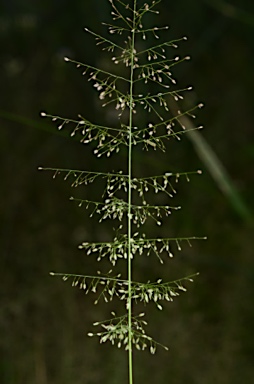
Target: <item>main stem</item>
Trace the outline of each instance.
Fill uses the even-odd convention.
[[[132,194],[131,182],[132,178],[132,135],[133,113],[133,88],[134,66],[134,56],[135,36],[136,14],[136,0],[134,0],[133,17],[132,34],[131,55],[130,78],[130,90],[129,123],[129,130],[128,163],[128,299],[127,303],[128,307],[128,355],[129,377],[129,384],[133,384],[132,342],[132,303],[131,296],[132,274],[132,256],[131,252],[132,230],[132,218],[131,214]]]

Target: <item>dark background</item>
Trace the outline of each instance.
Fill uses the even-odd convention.
[[[127,383],[127,364],[126,353],[108,345],[99,345],[97,340],[86,336],[95,321],[109,317],[109,306],[103,305],[93,306],[94,298],[49,275],[50,271],[85,273],[99,268],[95,262],[77,249],[77,245],[83,240],[97,241],[110,231],[106,225],[99,227],[95,220],[88,221],[88,214],[67,199],[76,192],[60,177],[53,182],[49,173],[38,173],[37,166],[95,170],[110,169],[111,163],[96,159],[91,148],[71,139],[68,131],[58,132],[54,125],[39,116],[40,111],[75,118],[80,113],[93,121],[102,122],[108,116],[99,107],[94,90],[75,67],[62,61],[64,56],[97,65],[103,65],[102,57],[92,38],[82,30],[86,25],[101,34],[105,30],[99,22],[110,20],[110,4],[105,0],[86,1],[74,0],[2,0],[0,7],[0,124],[1,168],[2,176],[0,205],[1,219],[1,235],[0,378],[1,384]],[[159,174],[166,163],[179,171],[203,169],[203,176],[193,176],[190,183],[180,182],[178,199],[183,207],[182,211],[173,215],[168,225],[177,234],[208,236],[208,240],[193,243],[192,249],[186,247],[162,268],[151,256],[138,264],[137,276],[144,281],[152,276],[168,279],[180,277],[196,271],[201,272],[189,289],[161,312],[151,306],[146,310],[149,321],[149,332],[158,340],[170,347],[170,351],[158,350],[155,357],[146,352],[134,354],[134,367],[136,383],[158,383],[233,384],[253,382],[254,334],[254,311],[253,204],[254,160],[253,127],[254,9],[252,0],[230,1],[180,0],[176,2],[165,0],[159,5],[160,16],[150,20],[158,25],[171,25],[170,30],[164,34],[167,39],[188,35],[188,41],[181,46],[184,53],[192,55],[192,60],[180,66],[176,75],[181,85],[195,85],[190,103],[204,102],[206,107],[198,113],[198,120],[207,128],[199,134],[211,148],[224,167],[221,180],[215,179],[210,172],[217,169],[213,158],[208,169],[206,161],[209,155],[203,143],[204,155],[199,157],[197,143],[186,136],[180,143],[173,142],[167,155],[161,156],[157,152],[136,156],[136,167],[147,172],[147,160],[151,165],[151,174]],[[163,226],[161,234],[167,235],[167,227]],[[112,164],[119,160],[113,155]]]

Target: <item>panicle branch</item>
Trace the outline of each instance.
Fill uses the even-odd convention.
[[[85,291],[85,295],[91,292],[98,295],[95,304],[97,304],[102,298],[106,303],[112,301],[116,297],[127,303],[129,298],[128,291],[128,280],[121,279],[121,274],[114,276],[112,274],[112,269],[107,273],[102,275],[100,271],[97,271],[97,275],[93,276],[87,275],[57,273],[51,272],[51,275],[61,277],[63,281],[71,280],[71,285]],[[155,304],[158,309],[162,310],[161,301],[173,302],[174,298],[180,295],[180,293],[187,291],[186,286],[187,282],[193,282],[193,280],[198,274],[198,273],[168,282],[162,282],[162,278],[154,282],[146,281],[148,282],[142,282],[132,281],[131,293],[131,297],[136,303],[141,302],[145,305],[151,302]]]
[[[137,255],[141,256],[145,255],[149,256],[152,253],[156,255],[162,265],[164,262],[161,255],[164,251],[170,258],[174,256],[171,243],[173,243],[178,251],[182,251],[181,243],[186,242],[190,247],[192,246],[191,241],[196,240],[205,240],[207,237],[198,237],[194,236],[190,237],[164,238],[147,238],[144,233],[141,237],[138,232],[133,234],[131,241],[131,258]],[[128,239],[126,234],[120,234],[114,238],[112,242],[97,242],[93,243],[89,242],[82,242],[78,248],[82,250],[85,249],[87,255],[93,254],[97,254],[97,261],[101,261],[103,258],[107,258],[114,267],[120,259],[127,259],[128,255]],[[160,221],[156,222],[159,226]]]

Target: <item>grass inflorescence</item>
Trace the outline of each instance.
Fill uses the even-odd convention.
[[[159,310],[163,309],[162,302],[170,302],[186,290],[185,283],[193,280],[194,275],[167,282],[161,280],[141,282],[133,280],[133,258],[148,255],[157,257],[160,263],[165,263],[186,243],[190,245],[193,240],[204,238],[195,236],[185,237],[148,237],[145,231],[145,225],[148,220],[154,221],[157,226],[163,226],[163,218],[180,209],[168,201],[176,194],[175,185],[181,177],[188,180],[192,174],[200,174],[201,170],[175,173],[170,170],[158,175],[142,177],[135,177],[136,163],[134,153],[135,149],[141,147],[144,151],[158,150],[165,151],[167,140],[181,140],[182,136],[188,131],[182,123],[182,116],[194,117],[195,110],[204,106],[200,104],[186,111],[177,110],[177,114],[171,113],[170,100],[181,101],[186,93],[192,90],[190,85],[179,90],[173,72],[175,66],[191,58],[189,56],[181,57],[174,55],[174,51],[186,37],[160,43],[162,33],[166,36],[168,27],[147,27],[145,19],[148,13],[157,14],[156,6],[159,1],[144,2],[140,1],[109,0],[112,7],[113,24],[106,24],[111,38],[104,37],[86,28],[85,29],[111,58],[113,63],[121,67],[121,71],[112,72],[73,60],[66,57],[65,61],[79,67],[97,92],[103,107],[114,109],[117,115],[117,124],[110,126],[99,125],[79,115],[77,119],[70,119],[41,112],[41,116],[51,118],[57,125],[58,129],[69,129],[71,137],[79,135],[81,144],[93,144],[96,157],[115,155],[125,147],[126,167],[117,171],[107,172],[51,168],[40,168],[53,172],[53,177],[61,175],[75,187],[90,184],[99,179],[104,186],[100,201],[70,197],[77,205],[91,210],[90,216],[98,215],[98,222],[110,219],[120,222],[111,241],[103,242],[90,242],[85,240],[78,246],[85,254],[94,256],[99,263],[106,259],[112,264],[112,270],[106,273],[98,272],[94,275],[59,273],[51,272],[52,275],[59,276],[88,293],[97,294],[96,304],[101,300],[107,302],[112,301],[114,297],[125,302],[125,313],[119,316],[113,311],[109,320],[95,322],[93,326],[99,326],[101,331],[88,333],[89,336],[98,336],[101,343],[108,341],[115,345],[128,351],[129,384],[133,384],[132,352],[134,347],[140,350],[149,349],[153,355],[157,347],[163,345],[146,333],[145,327],[147,323],[144,312],[136,313],[135,304],[153,302]],[[167,205],[157,205],[151,201],[151,196],[164,193]],[[126,261],[126,273],[124,277],[120,273],[114,272],[119,260]],[[190,129],[201,129],[202,125]],[[149,40],[156,43],[149,46]],[[120,36],[122,43],[118,43]]]

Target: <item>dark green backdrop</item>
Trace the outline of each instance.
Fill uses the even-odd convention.
[[[108,317],[109,309],[106,305],[94,306],[92,298],[48,275],[51,270],[83,273],[97,268],[93,261],[78,250],[77,245],[83,240],[97,240],[107,229],[106,225],[98,228],[95,219],[88,224],[86,212],[67,200],[75,192],[60,178],[53,181],[49,174],[36,171],[39,165],[94,170],[107,165],[95,159],[91,149],[71,140],[65,131],[60,134],[54,126],[39,117],[41,110],[74,118],[80,113],[92,120],[102,121],[105,115],[100,111],[92,88],[75,68],[63,61],[64,55],[99,66],[99,48],[94,48],[93,39],[82,30],[85,26],[103,33],[100,21],[109,21],[110,8],[108,0],[2,0],[0,7],[0,124],[1,170],[2,176],[0,206],[1,219],[0,294],[0,384],[74,384],[121,383],[127,382],[127,360],[124,352],[107,345],[100,346],[97,341],[86,336],[93,321]],[[169,353],[160,349],[154,357],[146,353],[135,353],[135,375],[137,383],[181,384],[185,382],[199,384],[235,384],[253,382],[254,334],[254,309],[253,304],[254,282],[253,231],[252,221],[254,170],[253,98],[254,76],[254,12],[253,1],[165,0],[159,5],[161,12],[157,24],[167,24],[172,27],[165,37],[170,38],[186,35],[190,37],[183,47],[183,52],[192,56],[192,60],[178,69],[177,75],[180,84],[194,85],[191,103],[203,101],[207,107],[199,113],[198,120],[207,127],[201,134],[228,171],[233,188],[227,195],[213,178],[188,138],[171,146],[171,151],[164,157],[137,156],[138,170],[146,169],[148,160],[154,175],[167,165],[181,171],[203,168],[203,177],[193,177],[190,184],[182,182],[179,187],[179,200],[183,208],[181,213],[175,213],[169,224],[177,234],[208,235],[208,241],[195,243],[191,249],[186,248],[163,268],[163,277],[169,279],[197,271],[201,274],[184,294],[162,312],[152,308],[147,309],[150,320],[150,332],[158,339],[171,347]],[[139,263],[138,277],[145,280],[150,273],[160,276],[160,266],[147,259]]]

